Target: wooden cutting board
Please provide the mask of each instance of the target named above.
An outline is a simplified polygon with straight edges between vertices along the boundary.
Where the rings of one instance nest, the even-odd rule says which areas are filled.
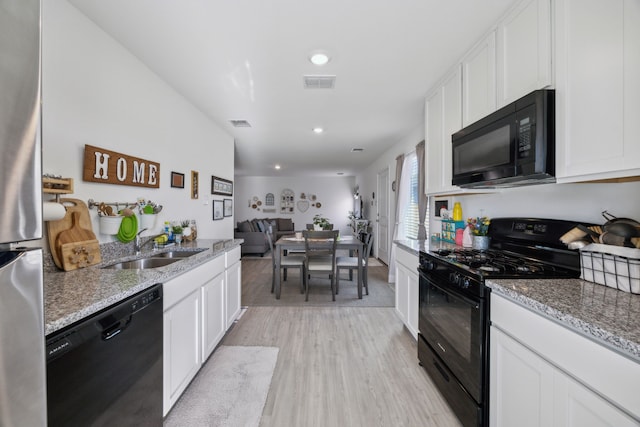
[[[78,227],[91,232],[93,237],[83,240],[91,240],[95,239],[95,234],[93,234],[93,230],[88,208],[86,204],[82,200],[70,198],[61,198],[60,202],[65,206],[66,214],[64,218],[54,221],[47,221],[47,235],[50,249],[54,262],[59,268],[63,268],[60,249],[57,245],[59,233],[73,228],[73,213],[77,212],[79,216],[77,221]]]
[[[85,241],[73,242],[60,245],[60,257],[63,270],[69,271],[95,264],[101,262],[101,257],[99,244],[98,240],[94,239]]]

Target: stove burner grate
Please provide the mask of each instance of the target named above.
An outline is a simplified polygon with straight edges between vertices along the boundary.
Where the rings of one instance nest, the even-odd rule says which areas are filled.
[[[525,258],[495,250],[457,249],[450,250],[446,249],[435,251],[440,256],[448,260],[485,272],[497,275],[508,274],[528,275],[543,276],[557,273],[557,269],[552,265]]]

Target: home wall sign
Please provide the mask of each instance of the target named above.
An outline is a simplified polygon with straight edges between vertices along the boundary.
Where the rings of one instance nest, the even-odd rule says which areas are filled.
[[[83,181],[143,187],[154,188],[159,188],[160,182],[160,164],[155,162],[88,145],[85,145],[84,154],[83,177]]]

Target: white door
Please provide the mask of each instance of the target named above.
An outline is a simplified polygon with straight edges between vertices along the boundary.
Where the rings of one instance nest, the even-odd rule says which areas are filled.
[[[378,195],[376,220],[377,226],[377,258],[381,261],[387,264],[389,263],[389,205],[388,201],[389,183],[389,169],[387,168],[378,173],[377,180],[378,180],[377,191],[377,197]]]

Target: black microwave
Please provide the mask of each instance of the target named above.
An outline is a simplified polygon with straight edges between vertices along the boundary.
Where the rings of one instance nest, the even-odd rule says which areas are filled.
[[[506,187],[555,182],[555,90],[536,90],[452,135],[452,184],[465,188],[479,188]]]

